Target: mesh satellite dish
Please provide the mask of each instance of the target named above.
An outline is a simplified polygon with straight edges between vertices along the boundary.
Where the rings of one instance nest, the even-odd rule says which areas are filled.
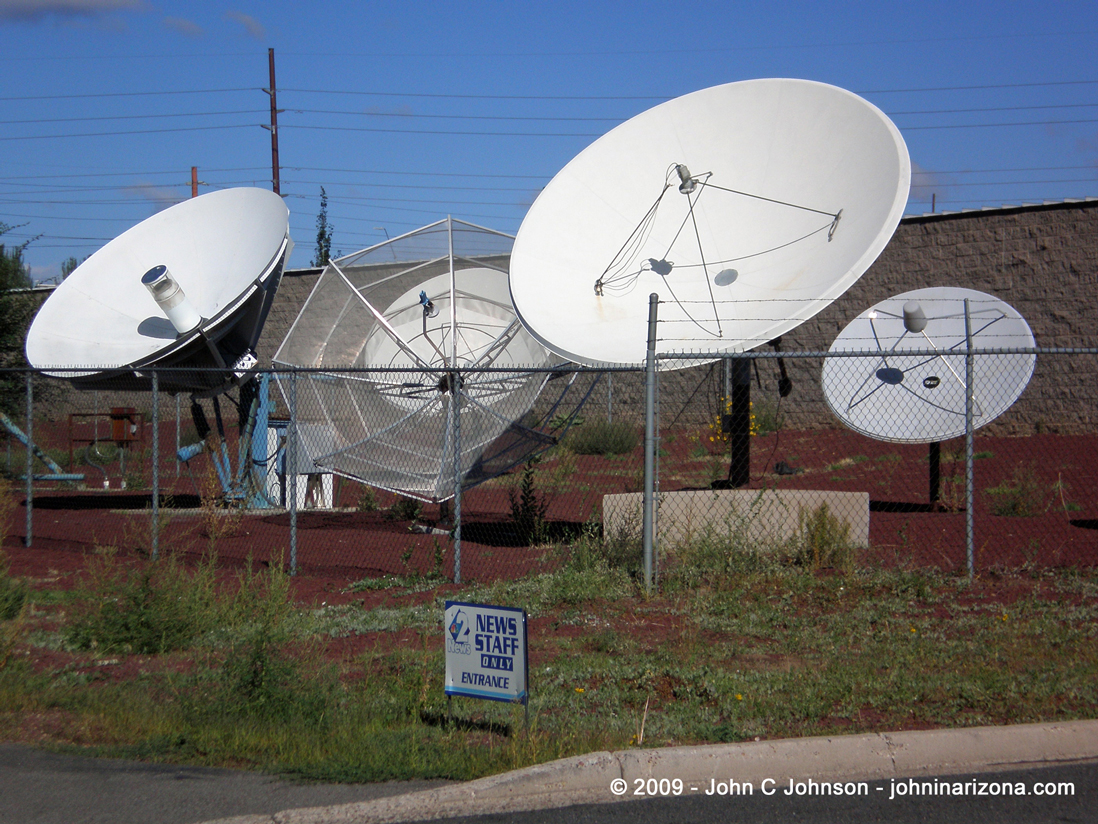
[[[293,245],[288,232],[288,209],[277,194],[257,188],[236,188],[214,192],[177,204],[138,224],[96,252],[65,279],[40,309],[27,335],[27,360],[42,373],[70,380],[77,388],[150,389],[152,366],[214,371],[173,371],[160,374],[160,387],[166,391],[216,394],[242,378],[256,362],[254,350]]]
[[[521,326],[511,305],[507,285],[507,269],[512,237],[456,220],[448,219],[329,263],[275,356],[276,365],[317,369],[363,368],[362,373],[312,372],[299,375],[296,389],[298,429],[308,457],[316,466],[374,486],[428,500],[447,500],[455,490],[453,401],[459,397],[460,453],[457,469],[463,489],[494,476],[555,441],[543,423],[560,409],[561,399],[539,421],[525,418],[551,374],[522,370],[560,363]],[[289,394],[284,374],[280,378],[284,395]]]
[[[531,207],[518,232],[511,263],[510,288],[516,310],[525,327],[548,348],[572,360],[592,365],[638,363],[645,359],[649,293],[659,294],[660,351],[745,351],[778,337],[816,314],[853,284],[884,248],[902,215],[909,189],[910,161],[901,133],[881,111],[856,95],[830,85],[800,80],[768,79],[732,83],[692,93],[652,108],[622,124],[584,150],[553,178]]]
[[[855,318],[833,342],[830,352],[875,350],[873,356],[827,358],[821,377],[825,399],[834,414],[848,427],[871,438],[896,443],[935,443],[966,434],[965,361],[966,339],[964,300],[968,300],[973,349],[1022,349],[1035,347],[1034,337],[1025,320],[1014,308],[996,297],[974,290],[952,287],[936,287],[907,292],[878,303]],[[974,358],[974,423],[977,428],[992,422],[1018,399],[1032,376],[1036,359],[1033,354],[986,355]],[[908,351],[937,352],[930,355],[908,355]]]

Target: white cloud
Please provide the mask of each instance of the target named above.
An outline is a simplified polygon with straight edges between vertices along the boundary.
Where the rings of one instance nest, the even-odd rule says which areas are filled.
[[[128,192],[150,202],[153,206],[155,213],[181,202],[177,191],[149,184],[141,184],[134,186],[127,187]]]
[[[0,20],[9,20],[35,23],[51,18],[76,19],[91,19],[103,17],[113,12],[129,10],[140,10],[146,7],[145,0],[0,0]]]
[[[165,17],[163,23],[165,27],[172,30],[189,37],[201,37],[205,33],[202,27],[187,18]]]
[[[235,21],[245,28],[249,36],[257,40],[263,40],[266,36],[266,31],[264,26],[252,16],[236,11],[231,10],[225,12],[224,17],[228,20]]]

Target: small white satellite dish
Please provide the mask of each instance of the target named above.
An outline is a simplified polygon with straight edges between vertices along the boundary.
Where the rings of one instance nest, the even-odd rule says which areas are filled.
[[[537,424],[524,418],[551,376],[547,368],[560,363],[521,326],[510,303],[506,268],[513,237],[449,219],[329,263],[274,358],[275,364],[333,371],[307,373],[298,377],[296,414],[309,458],[319,467],[377,487],[424,499],[443,501],[455,493],[453,400],[460,397],[460,453],[456,468],[463,488],[484,481],[555,441]]]
[[[824,84],[801,80],[769,79],[732,83],[695,92],[652,108],[612,130],[579,154],[546,186],[525,217],[514,244],[510,277],[512,299],[522,323],[547,347],[572,360],[592,365],[639,363],[645,358],[649,293],[658,293],[661,351],[744,351],[777,338],[819,312],[859,278],[884,248],[902,215],[909,189],[910,161],[900,132],[880,110],[852,93]]]
[[[216,371],[163,372],[159,384],[166,391],[216,392],[238,379],[255,363],[254,350],[292,247],[288,229],[288,208],[276,193],[256,188],[237,188],[213,192],[178,204],[143,221],[100,249],[65,279],[40,309],[28,333],[26,352],[31,366],[49,375],[69,379],[79,388],[148,389],[152,381],[146,369],[154,366]]]
[[[973,349],[1026,349],[1036,345],[1030,327],[1014,308],[992,295],[964,288],[940,287],[912,291],[887,299],[862,313],[843,329],[830,348],[830,352],[875,351],[873,356],[827,358],[821,379],[825,398],[833,413],[848,427],[871,438],[897,443],[933,443],[964,435],[966,419],[965,376],[965,300],[968,300]],[[978,355],[974,361],[974,425],[981,428],[1006,411],[1023,392],[1034,370],[1036,358],[1033,354]],[[937,352],[930,355],[907,355],[908,351]]]

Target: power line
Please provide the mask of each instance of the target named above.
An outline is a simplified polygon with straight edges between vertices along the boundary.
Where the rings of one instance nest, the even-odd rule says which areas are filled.
[[[916,131],[976,128],[990,128],[1036,126],[1089,124],[1098,122],[1098,118],[1093,119],[1059,120],[989,123],[967,124],[951,124],[916,126],[903,126],[900,131]]]
[[[336,115],[372,117],[387,117],[413,119],[481,120],[502,121],[565,122],[596,122],[621,123],[621,118],[599,117],[523,116],[455,114],[437,114],[390,112],[379,112],[307,109],[294,107],[285,109],[286,113],[305,114]]]
[[[246,87],[242,88],[162,91],[93,93],[53,95],[17,96],[0,97],[0,101],[23,101],[77,99],[93,99],[159,96],[192,95],[226,93],[253,92],[261,90],[257,87]]]
[[[10,125],[60,123],[90,122],[179,118],[186,118],[229,115],[253,114],[260,115],[265,113],[265,109],[248,109],[241,110],[206,112],[172,113],[141,115],[123,115],[88,117],[42,118],[44,119],[0,120],[0,125]]]
[[[951,91],[962,91],[1002,89],[1038,88],[1049,87],[1091,85],[1098,84],[1098,80],[1072,80],[1070,81],[1050,81],[1023,83],[971,85],[963,86],[950,86],[910,88],[861,90],[856,93],[860,94],[917,93]]]
[[[188,127],[181,127],[170,129],[129,130],[121,131],[43,135],[13,136],[0,136],[0,141],[10,141],[79,138],[146,134],[157,134],[238,129],[249,129],[258,128],[259,123],[249,124],[221,125]]]

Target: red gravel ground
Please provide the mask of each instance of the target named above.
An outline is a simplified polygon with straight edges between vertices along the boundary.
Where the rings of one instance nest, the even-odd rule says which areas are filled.
[[[927,447],[879,443],[845,430],[786,431],[753,439],[751,487],[868,491],[871,499],[870,543],[864,563],[958,570],[966,567],[963,474],[963,441],[942,445],[942,503],[929,505]],[[975,565],[981,570],[1035,566],[1093,566],[1098,564],[1098,437],[1042,435],[1019,438],[976,437]],[[348,582],[372,576],[436,570],[449,577],[453,569],[453,545],[446,530],[414,532],[412,522],[389,519],[383,511],[359,512],[352,509],[363,487],[344,481],[338,493],[342,510],[300,512],[297,519],[297,588],[304,601],[337,600]],[[120,491],[75,492],[41,489],[34,493],[32,547],[26,548],[26,503],[18,493],[2,546],[11,559],[13,573],[43,580],[79,569],[97,546],[115,546],[138,557],[150,548],[149,494]],[[289,560],[290,515],[282,511],[231,515],[203,506],[185,478],[173,488],[175,508],[163,507],[168,519],[158,545],[197,559],[213,548],[227,570],[280,557]],[[508,490],[514,488],[518,473],[471,490],[463,500],[462,580],[516,577],[549,568],[559,560],[549,549],[521,545],[509,523]],[[639,446],[632,455],[610,458],[579,456],[549,458],[536,469],[548,507],[547,517],[560,535],[574,534],[584,522],[599,514],[602,494],[638,490],[642,458]],[[685,437],[681,432],[663,437],[660,472],[662,490],[704,487],[727,466],[705,450],[707,432]],[[987,491],[1028,484],[1033,515],[1027,517],[992,514],[1006,496]],[[417,526],[432,529],[439,523],[439,507],[425,504]],[[780,477],[771,471],[779,460],[801,471]],[[395,498],[378,492],[378,503],[387,507]],[[546,480],[558,473],[555,490]]]

